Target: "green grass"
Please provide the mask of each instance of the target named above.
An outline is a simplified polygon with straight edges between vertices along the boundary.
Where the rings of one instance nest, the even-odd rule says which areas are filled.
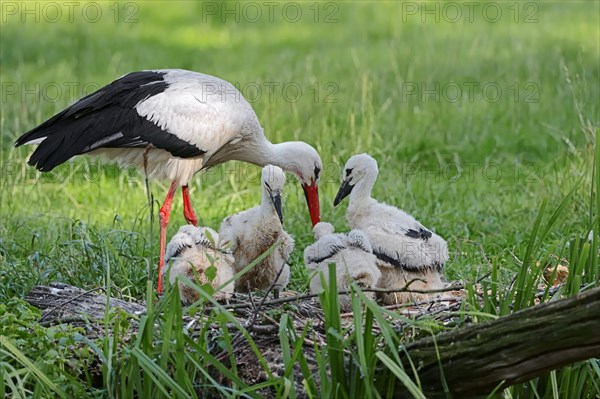
[[[535,264],[552,262],[553,256],[569,258],[574,276],[562,296],[576,294],[582,285],[598,284],[598,235],[588,247],[580,238],[597,229],[600,206],[592,171],[600,118],[599,1],[498,3],[503,15],[497,23],[486,22],[481,12],[486,3],[478,3],[470,23],[465,16],[457,23],[432,21],[435,15],[410,14],[412,3],[319,3],[301,3],[303,18],[291,24],[279,5],[270,23],[266,6],[258,23],[207,15],[207,6],[234,7],[236,3],[121,3],[116,21],[114,3],[103,3],[100,20],[90,23],[76,7],[71,22],[65,10],[57,23],[45,22],[41,7],[39,15],[11,15],[5,7],[22,3],[3,2],[0,41],[1,74],[0,153],[0,302],[10,304],[6,314],[18,314],[18,300],[35,285],[58,280],[88,289],[112,282],[114,295],[141,300],[147,295],[147,279],[153,281],[158,252],[157,209],[166,192],[168,182],[151,182],[153,206],[149,207],[143,177],[133,170],[122,171],[82,156],[43,176],[24,164],[32,148],[13,148],[13,140],[91,90],[135,69],[184,68],[212,74],[238,84],[250,98],[268,137],[274,141],[304,140],[318,148],[325,166],[320,186],[322,218],[346,230],[345,207],[331,207],[344,162],[354,153],[368,152],[379,161],[380,175],[373,196],[404,209],[449,240],[451,258],[445,276],[470,282],[491,272],[485,282],[494,292],[480,311],[500,315],[533,304],[533,290],[542,271]],[[190,190],[202,224],[217,228],[224,216],[259,203],[258,167],[231,162],[196,177]],[[99,344],[110,363],[104,363],[105,390],[94,394],[132,394],[110,390],[126,370],[144,381],[122,388],[159,395],[158,386],[189,387],[193,379],[155,369],[148,361],[160,357],[162,349],[151,349],[154,336],[150,333],[124,353],[116,353],[116,342]],[[38,342],[41,349],[50,343],[34,335],[10,355],[1,352],[0,362],[13,368],[22,395],[54,395],[53,385],[33,383],[35,371],[21,359],[34,361],[38,371],[62,376],[60,389],[72,394],[89,389],[61,365],[45,362],[41,354],[25,347],[26,342]],[[285,227],[296,239],[290,288],[304,291],[308,275],[302,264],[302,249],[313,239],[301,187],[290,177],[284,197]],[[599,370],[598,363],[590,361],[540,380],[537,389],[542,398],[558,390],[561,398]],[[357,365],[393,364],[393,352],[366,353],[380,342],[376,340],[358,350]],[[169,236],[184,222],[180,203],[175,201]],[[210,381],[192,364],[208,360],[185,358],[185,369],[203,381]],[[534,397],[527,384],[510,390],[512,397]],[[344,387],[342,375],[339,390],[372,394],[373,387]],[[288,101],[296,84],[303,90],[297,101]],[[389,367],[398,379],[413,372]],[[194,344],[180,335],[173,342]],[[337,22],[324,23],[332,11]],[[524,23],[529,13],[538,22]],[[369,326],[375,313],[361,322]],[[454,102],[457,86],[463,96]],[[344,360],[333,356],[332,367]],[[496,100],[493,89],[503,90]],[[507,289],[514,278],[516,289]]]

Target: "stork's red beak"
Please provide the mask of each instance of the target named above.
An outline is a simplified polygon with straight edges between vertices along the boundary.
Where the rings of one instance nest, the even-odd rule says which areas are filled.
[[[318,193],[318,186],[316,182],[312,179],[310,185],[302,184],[302,187],[304,191],[310,215],[313,227],[320,222],[320,209]]]

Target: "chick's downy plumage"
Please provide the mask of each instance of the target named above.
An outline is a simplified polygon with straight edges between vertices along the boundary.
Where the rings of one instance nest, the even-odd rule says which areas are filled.
[[[440,236],[426,228],[412,216],[400,209],[377,201],[370,196],[378,174],[377,162],[367,154],[359,154],[350,158],[344,168],[341,185],[333,205],[339,204],[346,196],[351,197],[347,212],[347,219],[351,228],[363,230],[373,248],[373,253],[377,258],[382,277],[378,286],[383,289],[403,288],[409,281],[414,280],[409,288],[417,290],[433,290],[442,288],[445,284],[442,279],[442,269],[448,258],[447,242]],[[402,292],[398,293],[381,294],[384,304],[393,304],[422,299],[425,295]]]
[[[235,292],[245,292],[257,290],[265,291],[273,285],[276,293],[286,287],[289,280],[290,270],[287,261],[294,247],[294,240],[283,228],[283,218],[281,197],[284,184],[286,180],[285,175],[279,167],[268,165],[263,168],[261,177],[262,191],[262,198],[259,206],[237,213],[224,219],[219,232],[221,243],[232,250],[235,261],[234,266],[236,273],[245,268],[270,249],[273,245],[277,245],[274,250],[235,282]]]
[[[328,265],[334,263],[336,270],[336,283],[339,291],[350,291],[350,284],[355,283],[362,288],[374,288],[380,279],[381,274],[376,264],[377,260],[373,254],[371,246],[365,234],[359,230],[353,230],[346,234],[335,233],[332,224],[321,222],[314,226],[315,243],[306,248],[304,252],[305,265],[311,272],[310,292],[315,295],[323,290],[322,282],[329,283],[329,274]],[[351,299],[349,295],[343,294],[338,297],[341,311],[346,312],[351,310]],[[367,296],[374,299],[373,292],[368,292]]]
[[[199,285],[210,284],[214,290],[220,289],[213,294],[216,299],[228,299],[234,291],[234,284],[232,280],[234,273],[233,265],[234,259],[231,253],[223,250],[218,246],[219,236],[214,230],[208,227],[197,227],[190,225],[183,225],[167,245],[165,258],[166,262],[172,261],[171,266],[163,269],[164,273],[168,272],[170,284],[175,284],[178,276],[185,276]],[[199,296],[197,292],[186,284],[179,282],[180,295],[183,303],[187,304],[195,302]],[[211,267],[216,267],[216,275],[211,281],[207,275],[207,269]],[[222,287],[228,280],[228,284]]]

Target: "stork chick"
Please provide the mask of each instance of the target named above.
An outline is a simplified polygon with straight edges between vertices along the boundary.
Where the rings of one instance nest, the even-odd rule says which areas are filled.
[[[431,290],[443,288],[442,269],[448,258],[447,243],[443,238],[427,229],[412,216],[393,206],[378,202],[370,196],[378,174],[377,161],[367,154],[360,154],[350,158],[344,167],[341,186],[334,201],[336,207],[347,195],[351,196],[347,212],[347,219],[351,228],[363,230],[373,248],[373,254],[378,258],[378,265],[382,274],[378,288],[387,289],[401,288],[414,279],[420,279],[410,284],[409,289],[418,290]],[[386,305],[424,299],[427,295],[404,293],[381,294],[381,298]]]
[[[323,290],[321,274],[324,278],[324,282],[329,283],[328,265],[332,263],[336,264],[336,279],[338,291],[350,291],[350,283],[354,282],[362,288],[374,288],[381,277],[381,273],[376,264],[377,258],[373,254],[371,246],[365,234],[359,230],[353,230],[346,234],[335,234],[332,224],[321,222],[313,227],[315,243],[306,248],[304,252],[305,265],[313,272],[310,284],[310,294],[317,294]],[[338,299],[341,311],[347,312],[352,310],[352,301],[349,295],[341,294]],[[365,293],[369,298],[374,299],[374,292]]]
[[[273,286],[275,297],[289,282],[290,271],[287,261],[294,247],[294,242],[292,238],[283,228],[283,221],[281,195],[286,180],[285,175],[281,168],[267,164],[262,170],[262,200],[259,206],[235,214],[228,217],[222,222],[219,234],[223,246],[227,245],[232,250],[235,261],[234,266],[236,273],[242,270],[266,252],[275,244],[280,244],[272,252],[236,281],[235,290],[243,293],[254,290],[266,290]]]
[[[219,235],[213,229],[206,227],[197,227],[190,225],[183,225],[173,237],[166,247],[165,262],[173,259],[173,263],[169,269],[169,280],[171,284],[175,283],[178,276],[185,276],[200,285],[210,283],[214,290],[232,279],[234,274],[233,267],[234,259],[231,253],[222,250],[215,244],[219,242]],[[189,304],[198,300],[199,294],[189,286],[179,282],[180,295],[183,303]],[[229,299],[234,291],[234,282],[232,281],[214,294],[214,299]],[[210,282],[206,275],[206,270],[212,266],[216,267],[216,277]],[[168,269],[163,269],[165,273]]]

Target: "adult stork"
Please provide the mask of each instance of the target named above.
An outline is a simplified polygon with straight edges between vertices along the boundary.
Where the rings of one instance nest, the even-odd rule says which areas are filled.
[[[318,182],[322,164],[318,152],[309,144],[299,141],[274,144],[267,139],[252,107],[233,85],[216,77],[186,70],[168,69],[133,72],[127,74],[80,100],[20,137],[15,145],[39,144],[27,163],[44,172],[49,171],[76,155],[84,154],[103,155],[122,165],[135,165],[144,169],[148,176],[173,181],[159,212],[160,230],[160,249],[157,292],[162,293],[162,272],[166,242],[166,229],[176,188],[182,187],[184,216],[188,223],[197,226],[197,218],[189,199],[188,184],[195,173],[230,160],[239,160],[262,166],[269,164],[276,165],[297,176],[304,190],[313,226],[320,221]]]

